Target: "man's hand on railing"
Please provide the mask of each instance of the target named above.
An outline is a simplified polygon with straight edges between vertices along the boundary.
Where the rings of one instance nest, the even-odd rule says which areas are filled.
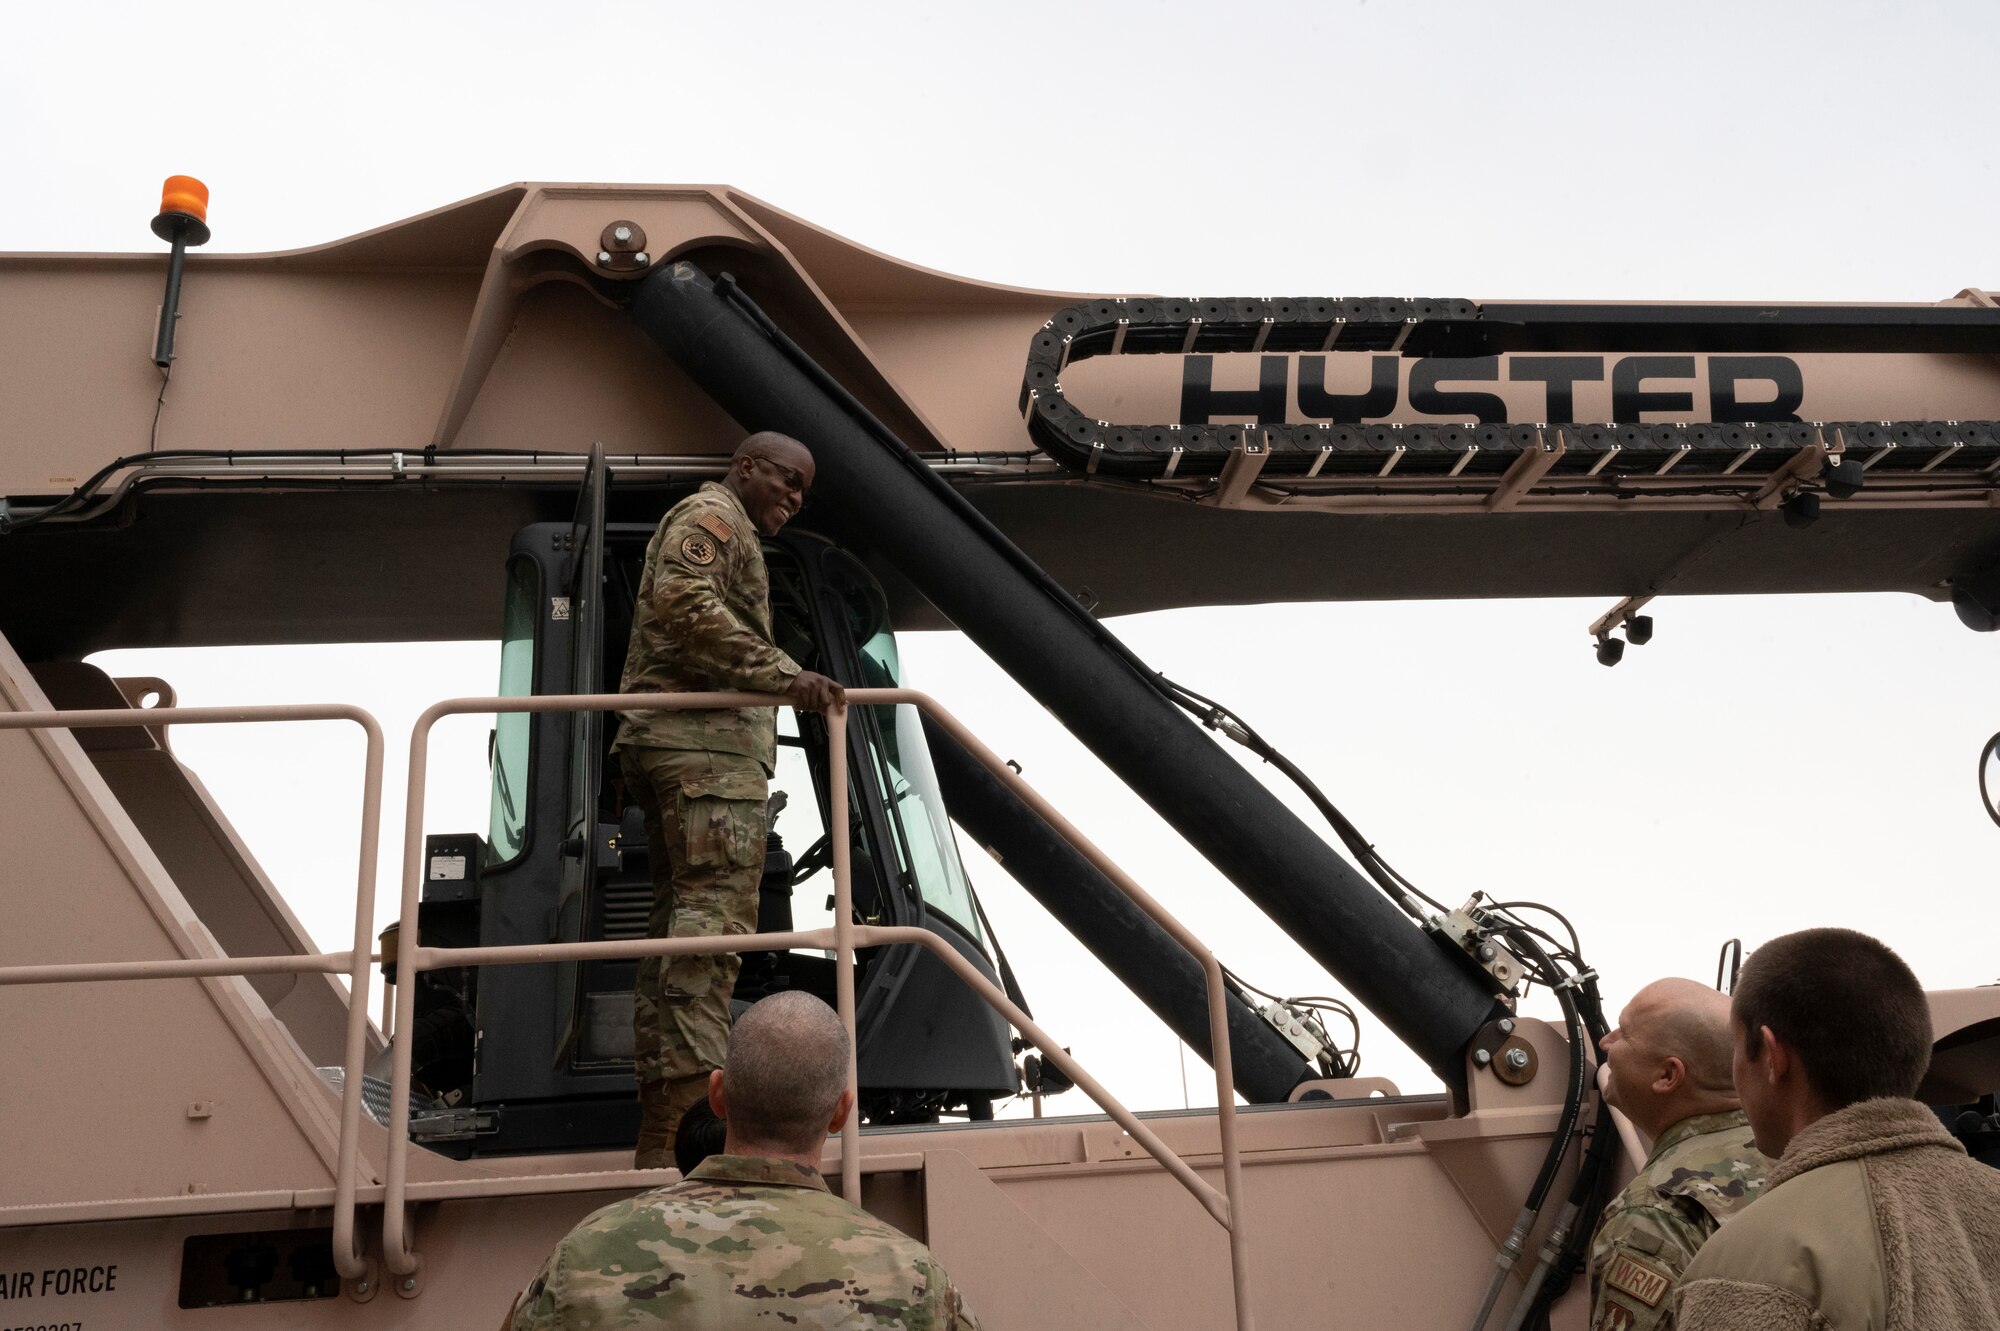
[[[784,695],[793,706],[801,710],[820,712],[837,705],[845,706],[845,692],[842,685],[827,676],[808,670],[802,670],[793,680]]]

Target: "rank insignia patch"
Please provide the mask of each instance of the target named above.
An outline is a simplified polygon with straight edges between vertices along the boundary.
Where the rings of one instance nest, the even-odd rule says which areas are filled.
[[[1603,1276],[1605,1285],[1629,1295],[1651,1308],[1657,1308],[1671,1286],[1671,1276],[1624,1253],[1619,1253]]]
[[[687,535],[681,544],[681,554],[692,565],[704,567],[714,562],[717,552],[715,541],[706,534],[697,532]]]

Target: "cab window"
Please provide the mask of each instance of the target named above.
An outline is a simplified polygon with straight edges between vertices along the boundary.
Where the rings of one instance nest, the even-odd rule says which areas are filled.
[[[871,707],[880,737],[875,756],[881,785],[895,824],[899,868],[912,877],[929,908],[949,918],[975,940],[982,938],[970,884],[962,866],[929,755],[918,708],[906,705]],[[841,551],[828,551],[823,567],[827,583],[840,597],[862,665],[861,687],[892,688],[900,686],[900,665],[885,593],[863,566]]]
[[[493,867],[513,860],[524,849],[530,800],[530,767],[533,714],[517,712],[498,714],[493,732],[490,758],[492,791],[485,867]],[[532,559],[518,555],[509,564],[502,641],[498,694],[512,698],[533,693],[536,611],[539,601],[539,579]]]

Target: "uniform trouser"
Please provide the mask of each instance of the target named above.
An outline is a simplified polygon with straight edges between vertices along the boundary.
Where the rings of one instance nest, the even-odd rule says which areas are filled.
[[[740,755],[690,750],[623,748],[619,753],[629,795],[644,815],[654,893],[648,932],[651,937],[693,937],[751,933],[756,927],[759,883],[765,858],[767,777],[760,762]],[[730,1024],[729,1005],[741,962],[740,953],[641,958],[635,986],[635,1070],[641,1085],[680,1082],[722,1066]]]

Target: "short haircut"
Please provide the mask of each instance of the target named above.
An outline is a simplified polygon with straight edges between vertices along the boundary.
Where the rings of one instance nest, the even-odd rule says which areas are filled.
[[[690,1174],[702,1161],[725,1150],[726,1125],[715,1113],[706,1098],[698,1101],[685,1112],[677,1128],[673,1148],[676,1167],[683,1176]]]
[[[1683,1004],[1667,1009],[1658,1018],[1651,1040],[1659,1053],[1681,1058],[1693,1089],[1735,1097],[1732,1070],[1732,1047],[1727,1004],[1717,998],[1717,1010]]]
[[[1816,927],[1766,942],[1745,964],[1733,995],[1732,1016],[1745,1033],[1745,1049],[1753,1061],[1762,1056],[1764,1026],[1798,1052],[1808,1084],[1831,1109],[1878,1097],[1913,1097],[1929,1064],[1933,1039],[1929,1003],[1914,973],[1887,945],[1858,931]]]
[[[804,1151],[821,1145],[847,1080],[850,1044],[836,1012],[820,999],[798,990],[769,996],[750,1007],[733,1025],[724,1066],[724,1093],[732,1138]]]
[[[752,434],[743,439],[732,454],[732,462],[747,456],[766,456],[772,453],[782,454],[796,450],[812,457],[811,450],[802,442],[779,431],[761,431]]]

